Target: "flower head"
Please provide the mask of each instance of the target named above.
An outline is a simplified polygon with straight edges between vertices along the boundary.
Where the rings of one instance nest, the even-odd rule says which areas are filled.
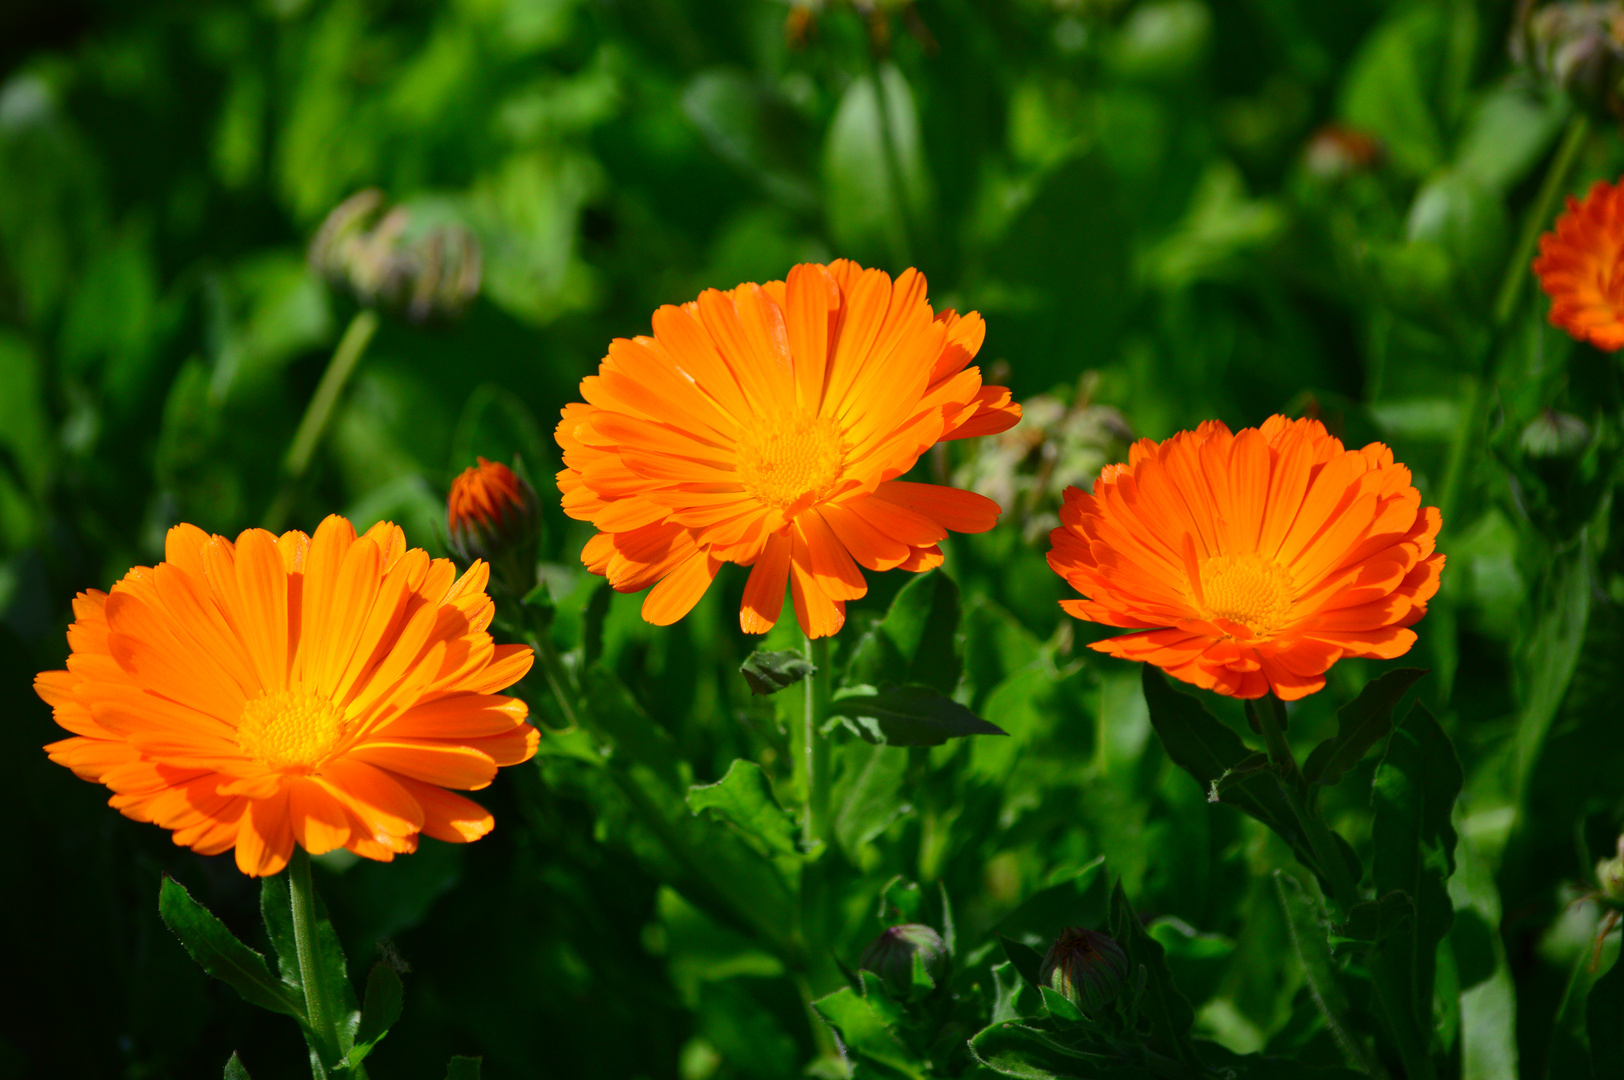
[[[1436,508],[1422,506],[1408,470],[1380,443],[1350,452],[1318,422],[1273,416],[1262,427],[1233,434],[1217,420],[1159,443],[1146,439],[1132,445],[1129,464],[1106,467],[1090,493],[1068,489],[1048,561],[1085,599],[1061,601],[1065,610],[1080,619],[1147,632],[1116,636],[1090,646],[1111,655],[1153,663],[1179,679],[1231,696],[1256,699],[1271,690],[1290,701],[1323,688],[1325,672],[1341,657],[1393,658],[1407,652],[1417,637],[1407,627],[1420,619],[1437,588],[1445,557],[1433,551],[1441,519]]]
[[[1614,351],[1624,347],[1624,255],[1624,187],[1598,180],[1582,202],[1569,197],[1566,212],[1557,219],[1554,231],[1540,236],[1540,254],[1532,264],[1545,292],[1553,298],[1549,321],[1578,339],[1588,341],[1601,350]]]
[[[237,866],[252,877],[277,873],[297,843],[315,855],[339,847],[379,861],[416,849],[419,833],[454,842],[478,839],[494,825],[485,809],[446,788],[474,790],[488,786],[498,767],[531,758],[539,740],[522,701],[494,693],[522,679],[532,661],[529,647],[494,645],[486,630],[494,614],[482,562],[457,579],[454,565],[407,546],[401,529],[383,522],[358,538],[348,521],[333,515],[313,535],[246,530],[233,542],[184,524],[169,530],[165,562],[133,569],[107,593],[88,591],[76,597],[67,670],[42,672],[34,685],[72,737],[46,746],[51,759],[114,792],[109,803],[127,816],[172,830],[175,843],[209,855],[235,848]]]
[[[665,626],[691,611],[725,561],[751,566],[740,616],[744,631],[762,634],[776,622],[788,583],[800,625],[812,638],[833,634],[844,623],[844,602],[867,593],[860,567],[921,571],[940,565],[946,531],[980,532],[996,524],[998,504],[970,491],[896,480],[938,441],[995,433],[1015,425],[1021,414],[1006,388],[982,386],[979,368],[967,366],[982,342],[985,325],[976,313],[932,312],[923,276],[910,269],[896,279],[843,260],[830,265],[800,264],[782,281],[704,292],[694,303],[662,307],[653,315],[653,337],[614,340],[598,374],[581,382],[586,402],[567,405],[556,434],[566,467],[557,475],[566,513],[600,529],[581,554],[586,567],[626,593],[654,585],[643,605],[644,619]]]
[[[526,544],[535,537],[539,520],[539,507],[535,493],[528,483],[507,466],[479,456],[476,465],[465,469],[452,484],[447,501],[449,538],[452,549],[467,563],[481,558],[489,561]]]

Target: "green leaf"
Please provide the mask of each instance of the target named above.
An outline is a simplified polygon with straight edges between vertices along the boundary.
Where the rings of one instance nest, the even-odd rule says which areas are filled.
[[[1032,983],[1013,960],[1006,960],[992,968],[995,996],[992,1018],[994,1024],[1020,1019],[1036,1013],[1037,1007],[1030,1003]],[[1007,938],[1000,942],[1007,947]]]
[[[1369,750],[1385,739],[1391,730],[1393,710],[1406,691],[1425,673],[1424,669],[1405,668],[1389,671],[1368,683],[1354,700],[1338,710],[1338,733],[1313,749],[1303,767],[1303,776],[1310,783],[1335,785],[1348,770],[1358,764]]]
[[[915,577],[896,596],[883,619],[862,636],[845,668],[843,681],[847,685],[913,684],[933,688],[945,696],[954,693],[962,670],[957,640],[961,614],[960,593],[954,581],[939,569]]]
[[[1311,996],[1333,1038],[1341,1049],[1349,1065],[1374,1076],[1376,1072],[1360,1034],[1347,1020],[1348,1002],[1336,977],[1337,973],[1328,943],[1326,927],[1319,903],[1293,878],[1277,869],[1274,874],[1277,895],[1285,914],[1293,948]]]
[[[815,1010],[836,1029],[849,1052],[889,1068],[902,1076],[922,1080],[928,1074],[928,1066],[909,1052],[892,1028],[895,1017],[889,1014],[891,1004],[880,989],[877,977],[865,971],[864,986],[871,992],[861,995],[848,986],[813,1002]]]
[[[1042,987],[1041,973],[1043,956],[1033,948],[1019,941],[997,933],[997,939],[1009,963],[1034,990]]]
[[[375,963],[368,977],[360,1019],[353,1046],[347,1054],[345,1064],[352,1069],[359,1065],[384,1037],[388,1031],[400,1018],[403,1004],[403,986],[398,974],[389,964],[380,961]]]
[[[480,1080],[482,1057],[474,1057],[457,1055],[452,1057],[449,1062],[445,1080]]]
[[[340,1054],[347,1054],[352,1047],[360,1017],[341,942],[328,916],[324,903],[318,895],[316,899],[315,935],[327,1000],[334,1011]],[[292,914],[291,886],[288,872],[263,878],[261,886],[261,913],[278,959],[278,969],[283,981],[303,992]]]
[[[1048,1033],[1015,1021],[1007,1021],[989,1026],[970,1039],[970,1048],[977,1061],[1000,1075],[1029,1080],[1086,1080],[1105,1075],[1104,1068],[1118,1063],[1117,1059],[1070,1048]],[[1145,1074],[1121,1073],[1113,1071],[1109,1075],[1127,1080],[1128,1076]]]
[[[288,987],[272,976],[263,956],[238,940],[221,921],[195,900],[185,888],[166,874],[161,885],[159,910],[164,922],[208,974],[232,986],[245,1000],[268,1010],[303,1019],[303,1003]]]
[[[1350,941],[1372,945],[1379,944],[1403,928],[1406,921],[1414,918],[1414,903],[1407,893],[1392,890],[1375,900],[1355,904],[1349,912],[1347,920],[1335,928],[1338,936]]]
[[[1571,548],[1556,555],[1540,590],[1536,615],[1518,649],[1518,688],[1522,711],[1516,726],[1516,792],[1522,796],[1577,667],[1589,619],[1592,590],[1591,545],[1587,528]]]
[[[606,580],[592,589],[582,610],[581,646],[582,652],[581,666],[583,670],[592,668],[603,655],[605,625],[614,591]]]
[[[233,1052],[224,1069],[223,1080],[252,1080],[250,1073],[242,1062],[238,1053]]]
[[[859,76],[848,85],[830,124],[823,152],[824,200],[831,232],[839,247],[856,252],[882,253],[906,264],[912,231],[928,218],[933,199],[915,103],[906,79],[889,61],[880,66],[877,80],[871,75]]]
[[[758,650],[751,653],[741,666],[740,670],[753,695],[764,696],[774,694],[799,682],[815,673],[816,667],[795,650],[768,652]]]
[[[1195,1012],[1176,986],[1162,946],[1149,935],[1130,906],[1119,879],[1112,890],[1110,919],[1111,935],[1127,952],[1131,971],[1144,970],[1148,985],[1140,1006],[1150,1014],[1152,1044],[1162,1053],[1188,1065],[1199,1064],[1190,1036]]]
[[[1591,988],[1586,1007],[1586,1018],[1594,1073],[1597,1078],[1624,1076],[1624,949],[1615,960],[1608,972],[1595,982]]]
[[[758,764],[739,758],[733,762],[725,776],[715,784],[691,786],[687,796],[688,807],[697,814],[710,810],[739,830],[753,847],[769,856],[798,855],[795,820],[779,804],[773,794],[770,782]]]
[[[893,746],[937,746],[952,738],[974,735],[1007,735],[1005,731],[975,715],[970,709],[925,686],[882,686],[857,685],[837,692],[829,710],[832,717],[842,720],[852,731],[871,743]]]
[[[1400,926],[1380,947],[1387,961],[1410,975],[1404,982],[1408,998],[1399,1005],[1408,1011],[1422,1032],[1434,1030],[1432,1007],[1438,948],[1454,918],[1446,883],[1453,872],[1456,834],[1450,817],[1463,783],[1462,769],[1445,732],[1425,707],[1416,703],[1393,734],[1373,780],[1373,879],[1378,895],[1400,890],[1414,902],[1415,920]]]
[[[1068,877],[1034,893],[992,927],[993,932],[1002,937],[1027,943],[1038,942],[1045,949],[1067,926],[1100,927],[1109,919],[1109,897],[1103,858],[1096,858],[1078,869]]]
[[[831,756],[838,768],[831,792],[831,802],[835,809],[832,824],[833,835],[843,851],[855,861],[865,858],[861,853],[896,820],[911,810],[910,793],[905,785],[908,754],[899,748],[854,741],[847,741],[836,746]]]

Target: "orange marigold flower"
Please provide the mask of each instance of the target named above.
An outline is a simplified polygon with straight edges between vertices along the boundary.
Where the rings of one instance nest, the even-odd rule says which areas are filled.
[[[1350,452],[1318,422],[1273,416],[1262,427],[1234,433],[1215,420],[1159,443],[1142,439],[1131,448],[1129,464],[1106,467],[1089,495],[1075,488],[1066,490],[1060,526],[1051,533],[1050,565],[1087,599],[1062,601],[1063,608],[1080,619],[1148,632],[1122,635],[1092,644],[1097,651],[1154,664],[1180,679],[1233,697],[1258,698],[1271,690],[1290,701],[1322,689],[1325,672],[1341,657],[1395,658],[1407,652],[1417,638],[1407,627],[1419,620],[1437,589],[1445,556],[1433,552],[1441,518],[1436,507],[1423,507],[1409,471],[1379,442]]]
[[[1599,349],[1613,351],[1624,347],[1624,228],[1624,186],[1597,181],[1582,203],[1569,195],[1566,212],[1557,219],[1554,231],[1540,236],[1540,256],[1531,264],[1545,291],[1553,300],[1549,321],[1579,340],[1589,341]]]
[[[979,368],[967,366],[981,345],[986,327],[978,314],[934,313],[926,299],[926,278],[911,268],[896,279],[844,260],[829,265],[799,264],[784,280],[704,292],[694,303],[659,308],[652,318],[654,336],[614,340],[598,374],[581,382],[586,402],[567,405],[556,434],[566,467],[557,475],[565,512],[602,530],[583,549],[583,563],[624,593],[654,585],[642,607],[645,620],[666,626],[691,611],[725,561],[752,566],[740,611],[743,630],[762,634],[779,618],[788,582],[800,626],[812,638],[834,634],[844,622],[846,601],[866,594],[862,568],[922,571],[940,565],[946,531],[981,532],[995,525],[1000,507],[983,496],[949,487],[896,480],[938,441],[995,433],[1015,425],[1021,413],[1007,389],[982,385]]]
[[[452,484],[447,501],[448,533],[452,549],[467,563],[481,558],[489,561],[535,537],[539,511],[536,496],[530,485],[506,465],[478,456],[476,466],[465,469]]]
[[[246,530],[233,542],[184,524],[169,530],[165,562],[133,569],[107,593],[88,591],[76,597],[67,670],[42,672],[34,683],[62,726],[76,735],[45,747],[53,760],[114,791],[109,803],[127,816],[172,830],[175,843],[209,855],[235,848],[236,865],[251,877],[277,873],[297,843],[315,855],[341,846],[382,862],[416,849],[419,833],[454,842],[477,840],[494,826],[483,807],[446,789],[487,787],[499,767],[530,759],[539,741],[522,701],[494,693],[522,679],[532,660],[528,646],[494,645],[486,630],[494,614],[482,562],[457,579],[453,564],[407,547],[401,529],[383,522],[358,538],[348,520],[332,515],[313,535]]]

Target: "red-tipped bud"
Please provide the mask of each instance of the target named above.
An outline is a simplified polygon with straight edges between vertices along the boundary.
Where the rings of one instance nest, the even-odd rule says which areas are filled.
[[[506,465],[479,457],[477,466],[467,468],[453,483],[448,498],[448,532],[451,549],[466,563],[480,558],[498,567],[515,554],[521,554],[536,538],[540,521],[538,500],[531,486]]]
[[[1085,1013],[1096,1011],[1116,999],[1126,981],[1129,965],[1125,951],[1109,936],[1086,929],[1067,927],[1045,953],[1040,975],[1041,982],[1065,997]]]

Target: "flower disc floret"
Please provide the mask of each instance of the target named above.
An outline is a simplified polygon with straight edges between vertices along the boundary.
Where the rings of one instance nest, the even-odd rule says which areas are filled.
[[[862,569],[926,571],[944,561],[939,544],[949,531],[980,532],[996,524],[998,504],[970,491],[898,480],[936,442],[1005,431],[1021,417],[1006,388],[983,386],[979,369],[969,365],[985,335],[979,315],[931,310],[923,276],[910,269],[897,278],[841,261],[795,266],[785,280],[707,291],[691,304],[662,307],[653,316],[653,337],[614,340],[597,374],[582,381],[583,401],[566,406],[556,434],[566,467],[557,475],[565,512],[600,529],[581,554],[586,567],[626,593],[650,587],[642,613],[651,623],[670,624],[692,609],[726,561],[752,567],[741,609],[741,627],[761,634],[777,622],[787,585],[801,626],[812,637],[831,635],[844,623],[844,603],[867,593]]]
[[[53,760],[112,790],[110,804],[129,817],[171,829],[175,843],[209,855],[234,849],[237,866],[251,877],[279,872],[297,843],[315,855],[339,847],[383,862],[416,849],[420,834],[458,843],[480,838],[495,824],[483,807],[449,790],[487,787],[498,769],[532,757],[539,739],[522,701],[495,693],[523,678],[532,660],[528,646],[495,645],[486,631],[494,615],[485,563],[476,563],[458,580],[453,564],[407,547],[401,529],[384,522],[358,537],[347,520],[326,518],[314,535],[246,530],[234,542],[183,524],[169,531],[163,563],[133,569],[107,593],[88,591],[75,598],[66,670],[41,672],[34,686],[72,736],[45,747]]]
[[[1325,672],[1341,657],[1393,658],[1407,652],[1417,638],[1412,630],[1437,588],[1445,557],[1433,550],[1441,519],[1436,508],[1423,507],[1408,470],[1380,443],[1350,452],[1317,421],[1272,417],[1259,428],[1234,433],[1216,420],[1159,443],[1143,439],[1132,447],[1128,464],[1106,467],[1090,493],[1068,488],[1048,561],[1084,598],[1061,603],[1076,618],[1138,631],[1092,644],[1097,651],[1157,665],[1179,679],[1231,696],[1254,699],[1270,691],[1293,700],[1323,688]]]

